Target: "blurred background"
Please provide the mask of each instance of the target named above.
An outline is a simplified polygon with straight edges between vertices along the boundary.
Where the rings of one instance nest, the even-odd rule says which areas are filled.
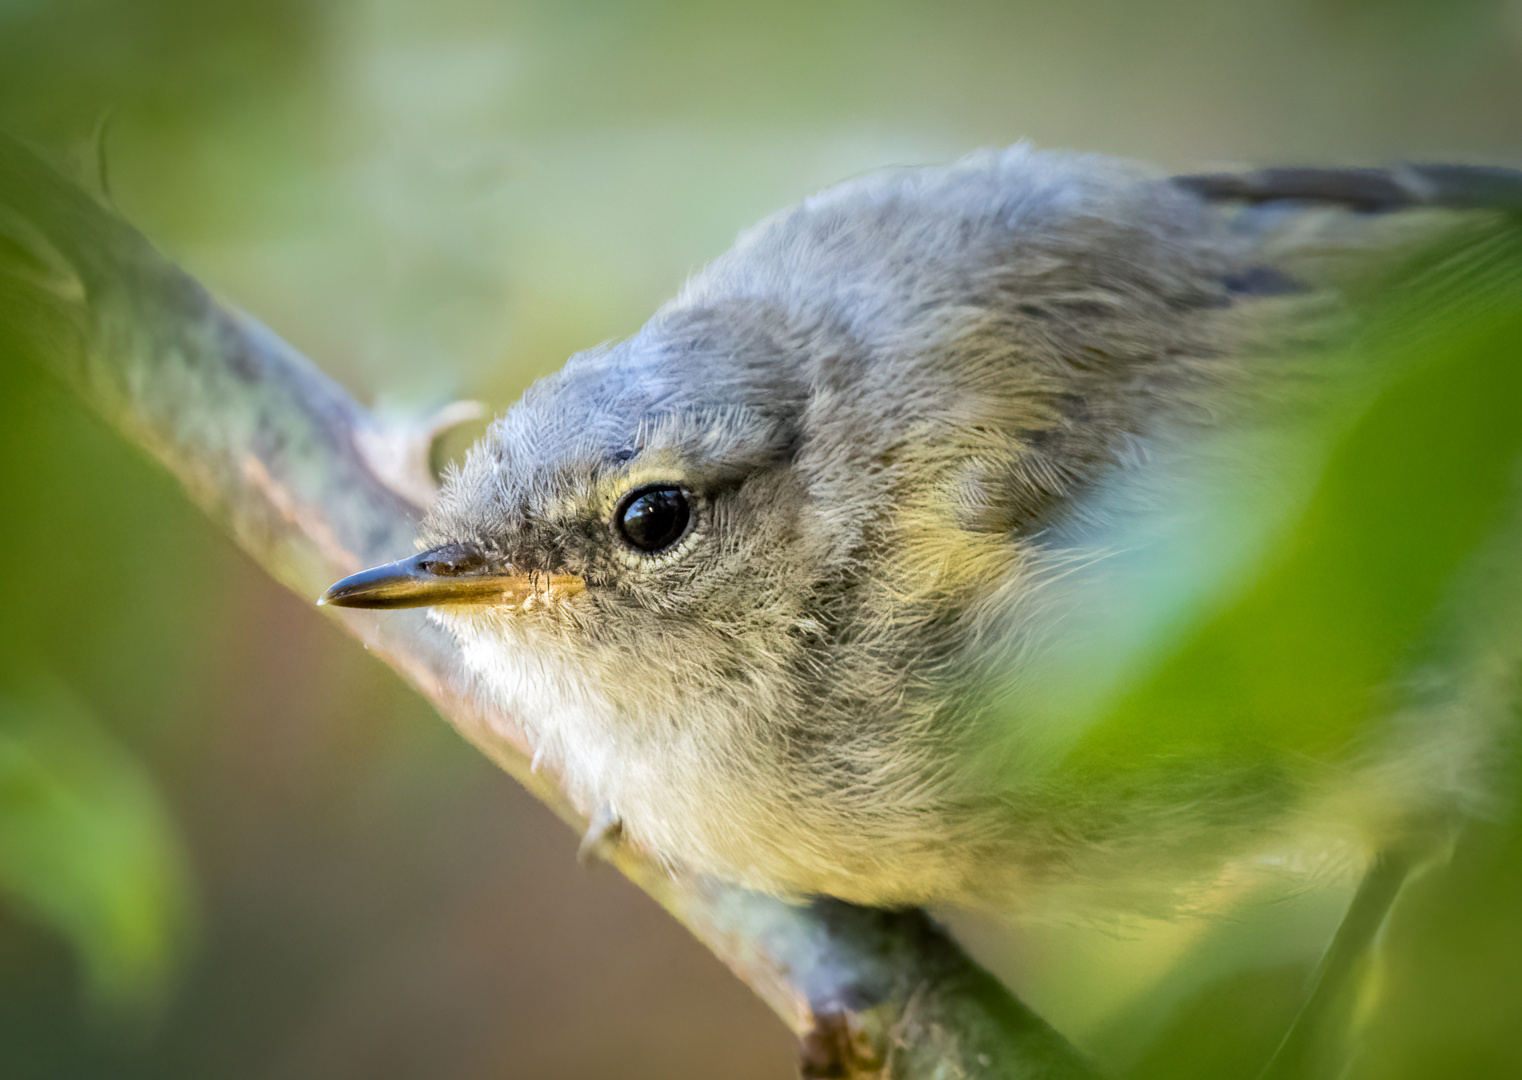
[[[938,161],[1014,140],[1127,155],[1185,171],[1228,165],[1456,160],[1522,165],[1522,1],[1216,0],[776,4],[319,0],[0,0],[0,127],[40,144],[104,189],[126,217],[221,296],[271,325],[366,401],[409,411],[471,396],[500,409],[574,351],[627,334],[748,223],[830,183],[881,165]],[[613,871],[576,867],[574,838],[301,599],[279,591],[188,507],[170,483],[31,367],[0,355],[0,844],[0,1073],[7,1077],[789,1077],[792,1040],[745,988]],[[1506,820],[1471,832],[1451,873],[1412,902],[1429,916],[1394,962],[1405,982],[1452,1007],[1392,1013],[1377,1075],[1522,1075],[1514,972],[1522,969],[1517,838]],[[1210,1003],[1135,1019],[1152,975],[1188,943],[1053,935],[999,959],[1027,999],[1109,1062],[1147,1066],[1147,1033],[1170,1022],[1178,1039],[1257,1016],[1269,1045],[1343,899],[1337,893],[1273,913],[1277,933],[1310,941],[1297,963],[1274,968],[1241,942],[1212,980]]]

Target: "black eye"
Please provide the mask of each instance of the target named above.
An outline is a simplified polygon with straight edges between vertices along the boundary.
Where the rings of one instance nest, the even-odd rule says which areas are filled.
[[[679,488],[672,486],[660,486],[637,490],[626,497],[618,509],[615,519],[617,529],[626,542],[639,551],[652,554],[669,547],[683,536],[687,528],[691,514],[687,497]]]

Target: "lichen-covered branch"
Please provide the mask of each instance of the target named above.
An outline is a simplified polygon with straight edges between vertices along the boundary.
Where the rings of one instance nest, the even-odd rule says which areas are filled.
[[[301,595],[315,597],[330,581],[409,550],[419,516],[418,485],[401,478],[393,448],[427,441],[385,428],[332,381],[259,324],[220,305],[115,214],[16,143],[0,136],[0,346],[22,350],[71,384],[86,402],[182,481],[193,499],[274,576]],[[1080,1077],[1092,1071],[1070,1046],[973,963],[921,913],[872,911],[829,901],[799,907],[709,881],[676,877],[625,844],[611,856],[620,869],[672,913],[760,995],[801,1039],[804,1072],[814,1076],[969,1077]],[[412,683],[472,742],[576,828],[585,828],[584,808],[571,805],[549,776],[533,772],[519,725],[475,698],[452,641],[417,613],[343,610],[332,614]]]

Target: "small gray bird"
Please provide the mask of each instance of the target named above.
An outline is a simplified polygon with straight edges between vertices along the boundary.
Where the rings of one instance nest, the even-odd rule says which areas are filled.
[[[1320,387],[1338,376],[1310,361],[1359,334],[1359,297],[1384,269],[1438,237],[1478,245],[1522,206],[1522,176],[1493,169],[1289,170],[1173,178],[1108,158],[1039,152],[1023,147],[978,153],[946,167],[901,169],[843,183],[753,227],[629,340],[583,352],[525,393],[448,476],[422,531],[422,553],[338,582],[321,601],[350,607],[427,607],[456,637],[485,694],[524,725],[537,757],[583,808],[670,864],[788,897],[827,895],[874,906],[945,902],[1021,912],[1052,901],[1077,909],[1158,911],[1190,903],[1233,861],[1362,866],[1428,821],[1448,821],[1485,797],[1477,780],[1504,714],[1465,689],[1431,695],[1444,724],[1403,723],[1308,768],[1291,767],[1292,752],[1180,763],[1164,755],[1125,775],[1064,768],[1075,741],[1042,673],[1074,670],[1072,640],[1103,640],[1114,566],[1137,548],[1166,546],[1199,484],[1274,486],[1278,478],[1233,433],[1276,430],[1283,418],[1314,411]]]

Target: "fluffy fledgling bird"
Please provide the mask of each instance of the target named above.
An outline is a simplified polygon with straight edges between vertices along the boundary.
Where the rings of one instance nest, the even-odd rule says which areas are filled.
[[[1446,689],[1429,694],[1428,720],[1393,721],[1304,766],[1300,747],[1184,758],[1161,752],[1123,771],[1073,761],[1080,738],[1042,678],[1054,668],[1083,683],[1073,639],[1099,640],[1127,552],[1171,543],[1199,490],[1275,486],[1272,461],[1235,437],[1314,412],[1324,384],[1347,375],[1316,364],[1360,332],[1360,299],[1391,266],[1433,240],[1478,249],[1522,202],[1522,177],[1488,169],[1300,170],[1172,178],[1113,159],[1013,149],[979,153],[946,167],[895,170],[842,184],[754,226],[629,340],[580,353],[497,420],[447,482],[423,529],[423,553],[337,583],[323,601],[358,607],[428,606],[457,639],[484,692],[525,726],[539,762],[559,773],[571,797],[671,864],[786,896],[828,895],[875,906],[947,902],[1022,911],[1052,894],[1106,908],[1167,909],[1233,858],[1367,859],[1465,814],[1485,794],[1479,775],[1502,722],[1497,690]]]

